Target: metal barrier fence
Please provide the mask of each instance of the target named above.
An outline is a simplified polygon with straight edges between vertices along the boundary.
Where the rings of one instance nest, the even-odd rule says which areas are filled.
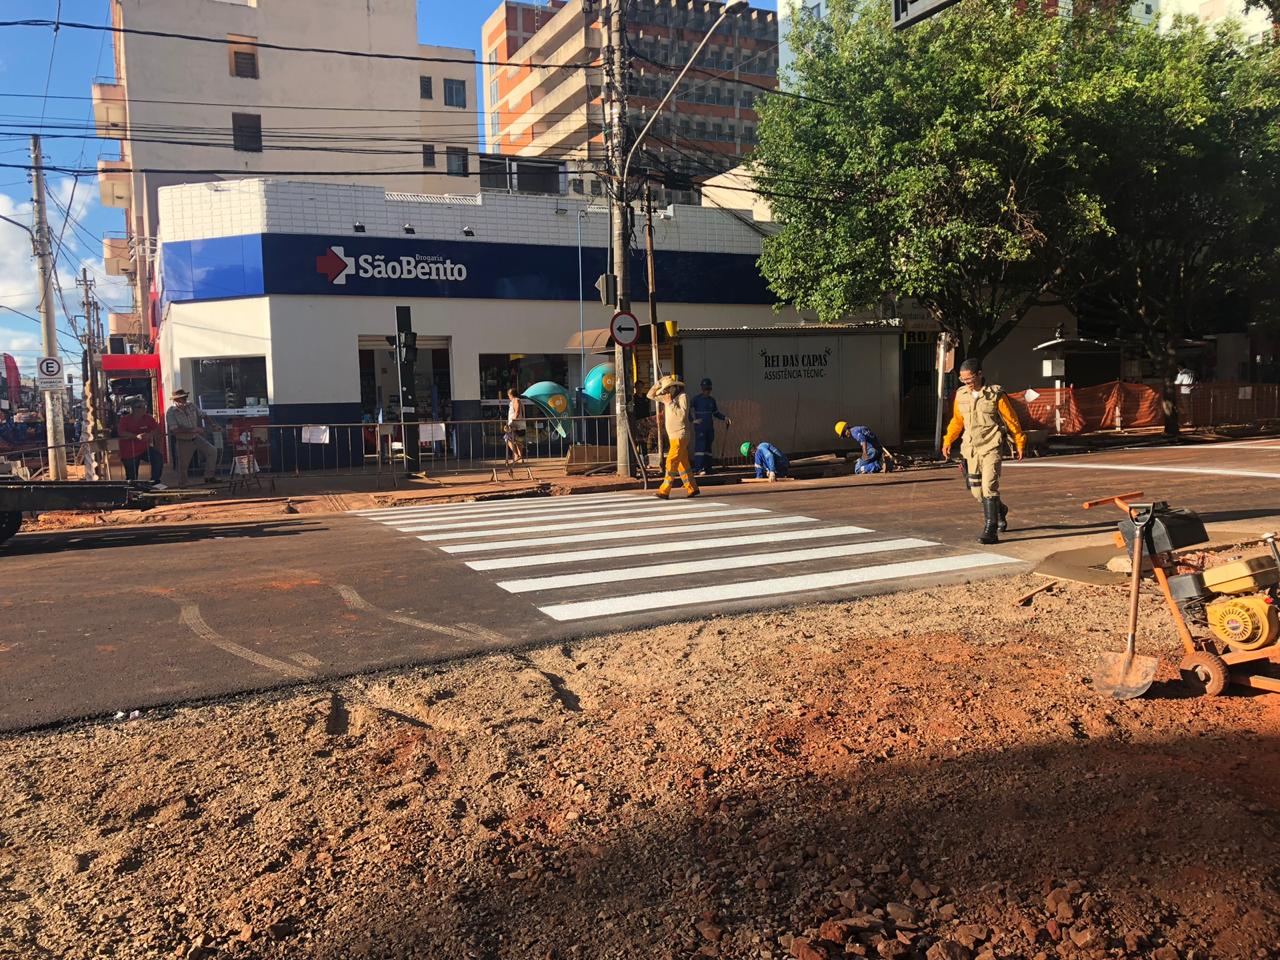
[[[428,422],[404,425],[397,423],[274,425],[253,427],[227,440],[232,450],[224,456],[233,475],[251,472],[291,473],[298,476],[357,475],[393,477],[409,470],[411,457],[405,447],[405,436],[418,428],[418,470],[429,475],[506,471],[513,473],[562,462],[584,472],[615,464],[615,422],[612,416],[567,417],[554,422],[544,417],[525,417],[523,432],[509,432],[505,421],[494,419]]]
[[[513,476],[561,463],[579,473],[612,467],[616,463],[615,422],[612,416],[567,417],[554,422],[544,417],[525,417],[523,432],[509,432],[505,421],[493,419],[431,422],[416,424],[384,423],[269,425],[246,427],[234,434],[214,434],[218,471],[235,479],[260,474],[308,476],[383,476],[393,481],[411,468],[411,459],[403,441],[416,425],[418,433],[418,470],[429,475],[506,472]],[[27,445],[0,450],[0,472],[26,478],[49,477],[49,446]],[[105,475],[124,476],[114,439],[109,454],[101,460]],[[64,444],[69,465],[80,467],[90,444],[83,442]],[[167,467],[172,468],[173,443],[165,442]]]
[[[0,475],[14,476],[23,479],[48,479],[53,475],[50,466],[50,455],[59,447],[43,444],[9,448],[0,447]],[[77,467],[81,462],[80,457],[82,448],[86,445],[82,442],[63,443],[68,465]]]

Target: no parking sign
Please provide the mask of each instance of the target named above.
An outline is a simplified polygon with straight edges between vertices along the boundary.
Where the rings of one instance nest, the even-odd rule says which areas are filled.
[[[37,388],[42,391],[56,391],[63,389],[63,365],[59,357],[41,357],[37,363]]]

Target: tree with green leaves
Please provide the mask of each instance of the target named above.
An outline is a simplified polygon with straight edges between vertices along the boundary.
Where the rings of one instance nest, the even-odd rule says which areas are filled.
[[[1056,253],[1066,244],[1081,242],[1104,227],[1095,197],[1080,189],[1080,167],[1090,150],[1067,137],[1067,120],[1080,80],[1063,67],[1076,64],[1064,54],[1071,22],[1001,0],[970,0],[906,31],[893,32],[884,0],[837,0],[828,19],[800,18],[790,39],[797,54],[791,96],[767,96],[762,112],[755,166],[782,230],[764,244],[761,266],[777,295],[832,322],[891,297],[916,299],[954,339],[962,355],[984,358],[1053,287],[1061,265]]]
[[[1123,22],[1112,35],[1091,38],[1075,46],[1075,54],[1093,67],[1094,79],[1078,103],[1067,130],[1077,142],[1099,145],[1081,178],[1082,188],[1096,197],[1107,226],[1088,243],[1063,249],[1057,290],[1083,324],[1138,346],[1164,383],[1165,428],[1171,435],[1178,432],[1177,348],[1180,342],[1236,326],[1275,308],[1269,301],[1280,262],[1280,53],[1272,45],[1244,46],[1236,34],[1213,32],[1192,21],[1180,21],[1167,33]]]

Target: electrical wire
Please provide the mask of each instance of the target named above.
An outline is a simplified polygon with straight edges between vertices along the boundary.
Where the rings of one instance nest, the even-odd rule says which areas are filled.
[[[346,107],[308,104],[278,104],[256,103],[252,106],[257,109],[308,111],[376,113],[447,114],[456,114],[468,108],[451,107],[435,108],[402,108],[380,107],[373,109],[366,105]],[[128,104],[170,105],[174,106],[245,107],[244,102],[198,101],[128,97],[121,102]],[[0,92],[0,98],[25,99],[40,99],[40,94]],[[93,101],[92,96],[76,95],[49,95],[50,100]]]
[[[60,27],[62,7],[62,0],[57,0],[57,4],[54,21],[50,54],[45,86],[42,102],[41,122],[42,123],[47,110],[49,90],[50,89]]]
[[[40,326],[43,326],[42,321],[36,317],[3,304],[0,304],[0,310],[5,310],[30,321]],[[42,348],[33,348],[29,350],[14,350],[4,351],[12,354],[17,353],[29,353],[42,356],[44,352]],[[70,337],[71,333],[61,330],[56,330],[57,337]],[[77,342],[74,349],[82,349],[81,345]],[[65,344],[61,344],[61,349],[68,349]]]
[[[94,31],[104,31],[112,34],[172,39],[226,46],[251,46],[258,49],[298,53],[310,53],[366,59],[504,67],[521,67],[533,69],[591,69],[601,65],[597,62],[568,62],[561,64],[526,62],[518,63],[447,57],[438,57],[280,44],[257,40],[250,42],[202,35],[66,21],[60,23],[60,28]],[[15,27],[55,27],[55,21],[36,19],[0,21],[0,28]]]
[[[359,177],[414,176],[430,175],[437,172],[431,168],[420,167],[410,170],[392,168],[365,170],[257,170],[214,168],[198,169],[162,167],[133,167],[112,169],[109,173],[130,174],[160,174],[226,176],[238,179],[254,179],[266,177]],[[97,175],[98,171],[90,169],[77,169],[55,165],[44,167],[48,172],[69,176],[84,176]],[[0,163],[0,169],[15,169],[32,170],[31,164]],[[448,174],[460,178],[485,176],[489,171],[468,171],[464,173]],[[538,158],[523,158],[532,162]]]

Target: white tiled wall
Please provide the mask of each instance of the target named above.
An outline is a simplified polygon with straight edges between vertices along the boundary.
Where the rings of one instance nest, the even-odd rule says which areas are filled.
[[[587,204],[566,197],[499,194],[415,200],[389,198],[381,187],[268,180],[242,180],[169,186],[159,191],[161,242],[170,242],[266,232],[320,235],[355,235],[354,224],[363,223],[366,236],[403,237],[408,223],[420,238],[463,241],[463,228],[472,227],[475,241],[570,246],[577,244],[577,215]],[[752,254],[760,254],[760,234],[721,209],[676,205],[671,218],[655,220],[656,249]],[[609,243],[609,219],[604,206],[592,206],[583,223],[583,245],[599,247]],[[643,232],[637,225],[637,242],[643,242]]]

